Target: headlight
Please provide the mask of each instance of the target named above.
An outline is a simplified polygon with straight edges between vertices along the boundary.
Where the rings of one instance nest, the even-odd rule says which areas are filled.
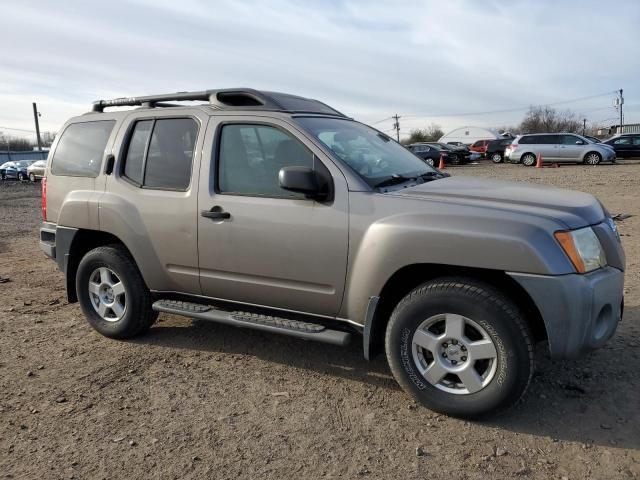
[[[589,226],[578,230],[556,232],[554,235],[569,258],[574,266],[577,272],[584,273],[600,268],[606,265],[606,259],[603,250],[595,233]]]

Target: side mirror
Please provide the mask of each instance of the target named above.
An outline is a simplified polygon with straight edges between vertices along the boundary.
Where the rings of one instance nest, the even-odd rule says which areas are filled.
[[[318,198],[322,196],[320,185],[316,172],[312,168],[301,166],[282,167],[279,172],[279,183],[281,188],[290,191],[303,194],[308,198]]]

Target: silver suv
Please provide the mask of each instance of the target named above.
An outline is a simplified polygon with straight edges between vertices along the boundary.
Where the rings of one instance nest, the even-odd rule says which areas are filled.
[[[342,346],[359,337],[366,360],[383,350],[396,379],[415,399],[431,409],[456,416],[477,417],[509,407],[523,395],[533,375],[533,344],[546,340],[553,359],[574,358],[605,343],[614,334],[622,313],[625,258],[614,222],[599,200],[588,194],[540,186],[467,177],[451,177],[426,164],[387,135],[351,119],[321,102],[285,94],[235,89],[97,101],[90,113],[68,120],[50,151],[43,185],[40,245],[65,274],[69,302],[77,301],[91,326],[107,337],[124,339],[145,333],[163,312]],[[139,107],[129,110],[105,111],[114,106]]]
[[[512,163],[521,163],[528,167],[536,164],[537,155],[541,155],[543,162],[564,163],[582,163],[590,165],[597,165],[603,161],[615,162],[616,154],[612,147],[601,143],[596,143],[580,135],[569,133],[529,134],[517,136],[505,151],[505,158]]]

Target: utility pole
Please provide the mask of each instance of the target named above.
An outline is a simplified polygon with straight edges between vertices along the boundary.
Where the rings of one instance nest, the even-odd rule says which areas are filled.
[[[38,112],[36,103],[35,102],[31,105],[33,105],[33,111],[35,124],[37,141],[38,149],[40,151],[42,151],[42,145],[40,133],[39,122],[39,117],[40,113]]]
[[[623,121],[624,123],[623,116],[623,106],[624,102],[623,93],[623,89],[619,89],[619,99],[620,119],[620,129],[619,134],[623,133]]]
[[[587,119],[585,117],[583,120],[583,129],[582,133],[583,137],[585,135],[586,127],[586,123]]]
[[[400,118],[397,114],[392,117],[395,121],[393,125],[393,127],[396,131],[396,133],[397,141],[400,142],[399,136],[400,132],[400,128],[399,119]]]

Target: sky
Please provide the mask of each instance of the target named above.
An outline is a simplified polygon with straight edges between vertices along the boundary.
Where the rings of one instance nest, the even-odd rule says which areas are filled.
[[[615,91],[624,88],[626,120],[640,122],[640,62],[637,55],[640,42],[640,1],[542,0],[353,1],[345,0],[189,0],[17,1],[1,0],[0,57],[0,133],[28,136],[33,129],[32,101],[38,102],[42,130],[55,132],[67,118],[87,111],[95,99],[220,88],[243,87],[286,92],[319,99],[351,116],[388,132],[392,127],[391,115],[400,114],[401,134],[436,123],[446,130],[469,125],[492,127],[517,125],[530,105],[550,105],[561,110],[569,109],[594,124],[616,124]]]

